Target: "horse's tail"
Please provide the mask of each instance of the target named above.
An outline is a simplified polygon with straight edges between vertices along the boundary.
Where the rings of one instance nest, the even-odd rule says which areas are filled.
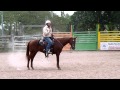
[[[29,57],[29,43],[31,42],[28,42],[27,47],[26,54],[27,60]]]

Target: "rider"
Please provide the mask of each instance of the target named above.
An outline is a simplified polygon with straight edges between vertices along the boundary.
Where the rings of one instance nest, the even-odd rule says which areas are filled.
[[[46,52],[47,54],[50,53],[50,48],[53,44],[53,41],[51,39],[53,34],[52,33],[51,22],[52,21],[48,20],[45,22],[45,26],[43,28],[43,36],[44,40],[48,43],[46,47]]]

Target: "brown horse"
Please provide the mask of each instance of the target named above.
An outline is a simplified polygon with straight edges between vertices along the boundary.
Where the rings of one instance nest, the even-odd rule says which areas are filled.
[[[61,69],[59,65],[59,56],[64,46],[69,43],[70,44],[72,49],[74,50],[75,48],[75,44],[76,38],[75,38],[69,37],[71,38],[60,38],[54,39],[53,54],[56,54],[57,63],[57,67],[59,71]],[[38,51],[45,53],[44,52],[44,46],[42,46],[38,44],[39,40],[30,40],[32,41],[28,42],[26,54],[27,60],[28,60],[27,65],[28,71],[30,69],[29,67],[29,63],[31,59],[31,68],[34,69],[33,66],[33,60]]]

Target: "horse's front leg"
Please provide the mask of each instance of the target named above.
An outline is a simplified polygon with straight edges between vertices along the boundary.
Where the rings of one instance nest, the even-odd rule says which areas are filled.
[[[58,54],[56,54],[57,62],[57,66],[58,70],[62,70],[61,69],[59,65],[59,57],[60,53]]]

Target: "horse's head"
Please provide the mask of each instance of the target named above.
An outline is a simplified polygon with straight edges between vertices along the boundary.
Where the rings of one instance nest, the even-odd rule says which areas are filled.
[[[72,38],[74,37],[71,37],[69,43],[70,44],[72,49],[74,50],[75,49],[76,37]]]

